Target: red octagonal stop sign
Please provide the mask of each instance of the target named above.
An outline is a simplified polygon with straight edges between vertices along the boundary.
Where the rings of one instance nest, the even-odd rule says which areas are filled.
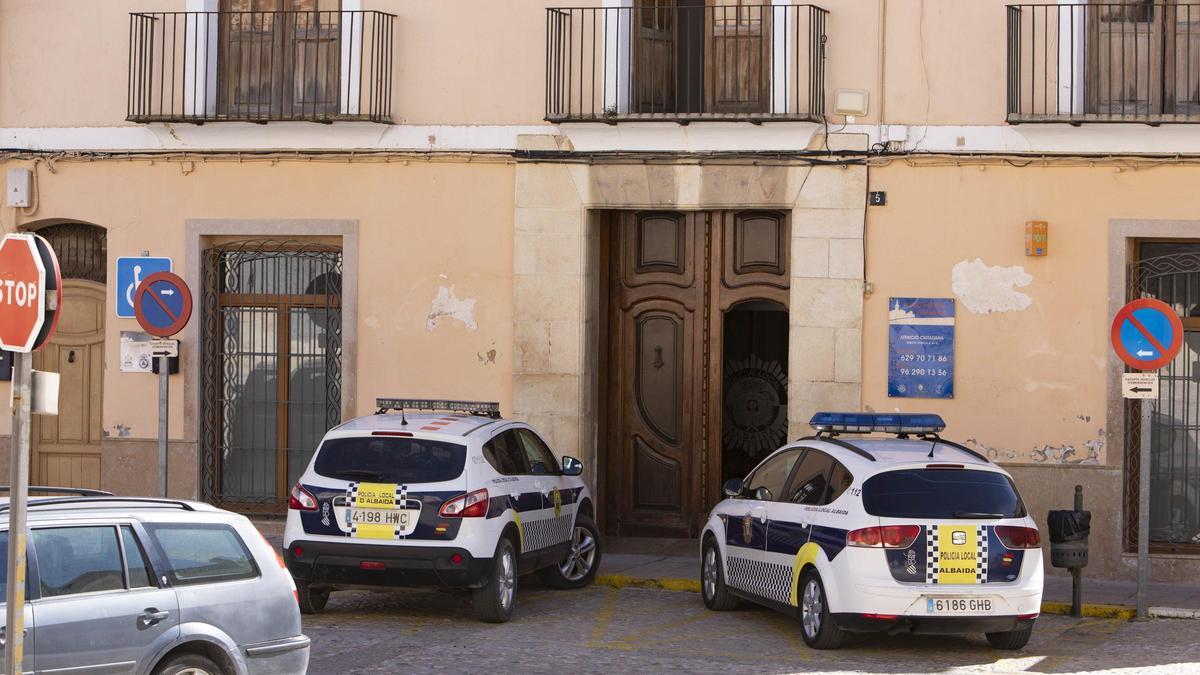
[[[0,348],[18,352],[31,352],[49,337],[48,332],[43,330],[46,319],[47,270],[35,234],[8,234],[0,242]],[[51,274],[57,277],[57,269],[52,269]],[[58,284],[55,278],[52,283],[56,290]],[[54,308],[58,308],[56,296]]]

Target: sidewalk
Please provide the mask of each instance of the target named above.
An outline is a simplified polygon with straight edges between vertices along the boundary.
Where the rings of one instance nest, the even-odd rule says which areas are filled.
[[[681,591],[699,592],[700,556],[698,542],[694,540],[621,537],[606,537],[597,583],[617,587],[642,587]],[[1083,580],[1083,598],[1085,615],[1132,618],[1136,605],[1137,582],[1090,579],[1085,569]],[[1149,592],[1150,615],[1166,618],[1200,618],[1200,584],[1176,584],[1151,582]],[[1071,580],[1069,576],[1048,575],[1044,581],[1043,612],[1061,614],[1069,613],[1071,598]],[[272,545],[282,547],[283,521],[254,521]]]

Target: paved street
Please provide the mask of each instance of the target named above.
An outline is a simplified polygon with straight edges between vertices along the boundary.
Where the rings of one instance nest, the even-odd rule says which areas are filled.
[[[1036,673],[1112,672],[1200,673],[1200,620],[1162,620],[1145,623],[1048,615],[1039,620],[1032,642],[1024,651],[1009,653],[991,650],[981,636],[862,636],[837,652],[813,652],[802,643],[797,623],[771,611],[748,606],[722,615],[705,610],[697,594],[654,590],[593,587],[577,592],[552,591],[524,579],[515,620],[505,625],[478,624],[470,614],[469,596],[461,592],[413,591],[390,593],[348,592],[334,595],[325,614],[306,618],[305,631],[314,639],[310,673],[377,673],[488,670],[536,672],[838,672],[903,673],[907,672]]]

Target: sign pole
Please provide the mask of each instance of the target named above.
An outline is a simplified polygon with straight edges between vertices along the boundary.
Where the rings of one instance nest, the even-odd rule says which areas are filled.
[[[161,355],[158,359],[159,373],[159,466],[158,470],[159,486],[162,497],[168,497],[168,450],[169,366],[170,358]]]
[[[1136,615],[1139,620],[1148,618],[1149,553],[1151,458],[1152,436],[1152,403],[1149,399],[1140,401],[1141,416],[1139,458],[1138,529],[1137,551],[1138,561]]]
[[[6,620],[4,638],[6,673],[21,673],[23,660],[24,616],[26,565],[26,534],[32,388],[32,353],[14,353],[13,392],[13,419],[10,485],[6,605]]]

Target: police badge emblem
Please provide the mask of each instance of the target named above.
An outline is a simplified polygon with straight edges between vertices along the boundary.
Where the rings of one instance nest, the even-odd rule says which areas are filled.
[[[327,500],[322,503],[322,510],[321,508],[322,516],[321,521],[323,525],[327,527],[331,526],[330,513],[330,504]]]
[[[749,545],[753,539],[752,515],[748,514],[744,516],[742,523],[742,536],[745,544]]]
[[[558,488],[552,488],[552,497],[554,508],[554,514],[556,518],[561,515],[562,507],[562,499],[561,494]]]

